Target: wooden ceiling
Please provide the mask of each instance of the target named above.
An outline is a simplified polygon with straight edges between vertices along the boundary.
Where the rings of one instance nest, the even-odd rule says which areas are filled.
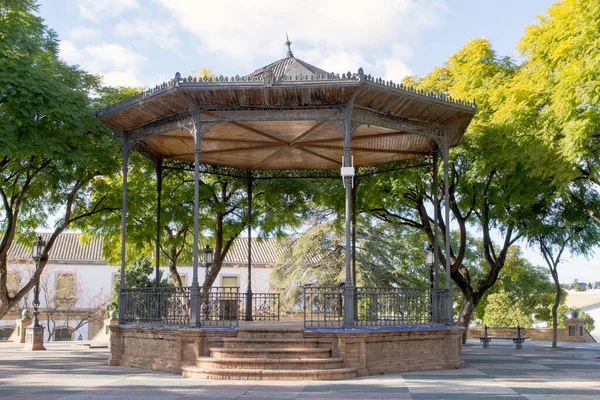
[[[314,108],[344,105],[354,98],[354,107],[388,117],[447,127],[453,146],[458,143],[475,112],[474,106],[455,102],[405,89],[401,90],[389,84],[348,79],[341,79],[334,81],[291,81],[277,82],[268,88],[261,82],[228,82],[177,84],[122,107],[100,114],[98,118],[116,132],[131,131],[184,112],[193,104],[202,108],[223,108],[276,110],[300,108]],[[329,121],[290,118],[290,120],[240,120],[221,123],[212,127],[201,141],[201,162],[213,165],[233,167],[250,170],[291,169],[326,169],[339,168],[342,162],[343,148],[343,134]],[[421,135],[375,124],[363,124],[354,132],[351,142],[351,151],[355,166],[368,166],[432,154],[434,140]],[[194,138],[187,128],[174,128],[159,135],[142,138],[145,151],[164,159],[194,162]],[[212,114],[203,111],[201,119],[214,118]]]

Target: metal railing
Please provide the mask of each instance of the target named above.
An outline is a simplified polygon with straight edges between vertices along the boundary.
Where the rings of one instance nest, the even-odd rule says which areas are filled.
[[[164,287],[160,288],[134,288],[124,289],[121,297],[123,314],[119,322],[123,324],[146,324],[180,326],[192,326],[191,309],[192,287]],[[200,326],[223,326],[234,327],[238,325],[238,320],[245,319],[246,293],[239,293],[239,287],[211,287],[207,292],[199,288]],[[280,320],[279,293],[254,293],[252,296],[253,320]]]
[[[357,317],[355,322],[357,326],[414,325],[430,323],[433,321],[432,308],[432,289],[402,288],[389,288],[385,289],[357,287],[356,291]]]
[[[386,326],[419,325],[435,323],[447,323],[449,313],[447,304],[449,291],[445,289],[393,288],[373,288],[357,287],[354,292],[355,312],[354,322],[356,326]],[[340,287],[304,287],[304,327],[342,327],[344,322],[344,289]]]
[[[340,287],[304,287],[304,323],[305,327],[338,327],[343,325],[343,301],[344,289]]]
[[[200,291],[200,324],[206,326],[237,326],[240,313],[241,294],[238,287],[211,287],[208,292]]]
[[[252,316],[254,321],[279,321],[280,317],[280,297],[279,293],[252,293]],[[242,321],[245,317],[247,293],[241,293],[241,299],[239,317]]]
[[[119,322],[126,324],[154,324],[184,326],[190,326],[190,300],[191,288],[187,287],[182,288],[174,287],[165,288],[133,288],[123,289],[121,298],[123,303],[119,306],[122,308],[122,316]]]

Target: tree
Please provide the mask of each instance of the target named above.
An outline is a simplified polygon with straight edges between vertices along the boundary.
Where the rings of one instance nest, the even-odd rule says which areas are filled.
[[[156,287],[156,278],[150,278],[154,269],[149,259],[144,257],[136,260],[126,265],[124,278],[126,288],[151,288]],[[120,281],[115,281],[112,293],[112,299],[109,306],[109,310],[118,310],[118,304]],[[162,275],[159,271],[159,287],[170,287],[171,285],[167,280],[162,278]]]
[[[44,25],[42,19],[36,16],[37,6],[33,0],[13,0],[0,3],[0,119],[0,209],[2,236],[0,243],[0,317],[4,315],[28,293],[39,279],[48,259],[48,255],[58,235],[75,222],[106,210],[103,199],[91,195],[92,186],[102,177],[114,173],[117,166],[115,155],[119,153],[114,138],[107,129],[95,120],[89,93],[98,88],[99,79],[75,67],[67,65],[58,59],[58,41],[54,32]],[[44,225],[49,214],[60,215],[34,274],[14,295],[10,296],[7,289],[7,253],[16,239],[31,244],[34,236],[32,231]]]
[[[102,324],[107,306],[110,300],[110,294],[102,291],[89,296],[89,292],[83,281],[76,274],[72,274],[73,280],[68,282],[71,286],[67,288],[59,288],[58,276],[53,268],[45,268],[40,280],[41,293],[43,294],[43,303],[45,307],[43,311],[46,317],[46,327],[49,341],[55,336],[56,329],[64,327],[71,331],[75,331],[86,325],[93,323]]]
[[[461,291],[463,299],[458,318],[461,325],[468,327],[472,314],[489,289],[493,287],[506,263],[511,248],[523,235],[523,220],[538,203],[540,194],[551,192],[550,179],[541,179],[534,172],[541,167],[531,161],[531,154],[544,153],[536,161],[549,159],[545,149],[535,141],[525,141],[515,136],[514,122],[495,112],[506,99],[506,88],[518,70],[517,66],[507,58],[498,58],[487,39],[478,39],[469,42],[440,67],[436,68],[424,78],[412,77],[407,82],[427,91],[446,94],[456,98],[475,98],[478,111],[460,145],[451,152],[449,179],[449,196],[451,221],[442,220],[437,228],[443,234],[447,223],[457,226],[458,241],[451,244],[450,255],[440,249],[439,256],[443,267],[447,256],[450,258],[452,279]],[[435,205],[430,184],[430,177],[424,169],[395,172],[392,176],[382,177],[370,185],[366,208],[376,218],[423,231],[433,245],[434,220],[432,210],[437,209],[442,217],[442,197]],[[469,239],[479,235],[480,251],[486,266],[484,274],[476,277],[472,267],[465,262]],[[492,241],[493,233],[501,237],[497,244]],[[443,236],[439,246],[444,249]],[[443,194],[441,186],[436,189]]]
[[[304,285],[315,285],[327,287],[339,287],[344,280],[345,272],[345,256],[343,242],[344,234],[340,226],[333,221],[322,221],[318,218],[310,222],[310,228],[295,238],[283,241],[284,250],[277,265],[270,276],[275,287],[281,289],[283,293],[281,301],[284,308],[291,310],[302,304],[303,289]]]
[[[520,300],[515,300],[503,290],[499,290],[498,292],[488,295],[486,310],[482,322],[486,325],[497,327],[513,327],[517,326],[524,327],[531,327],[533,321],[530,314],[527,314]]]
[[[551,321],[551,315],[548,306],[554,300],[554,285],[549,276],[549,273],[541,267],[534,266],[523,257],[520,247],[515,246],[509,251],[506,264],[500,273],[495,286],[489,289],[478,305],[475,313],[478,319],[485,320],[488,312],[489,296],[502,291],[511,299],[519,303],[521,308],[520,311],[523,315],[531,316],[535,321]],[[481,263],[481,268],[485,267],[485,263]]]
[[[576,202],[572,202],[570,197],[565,198],[557,197],[549,204],[545,213],[532,220],[529,235],[530,242],[538,247],[549,269],[555,285],[555,298],[552,307],[552,326],[553,330],[552,347],[557,348],[558,309],[561,302],[562,292],[558,275],[558,267],[563,258],[564,252],[568,250],[573,254],[589,254],[594,246],[600,241],[600,227],[594,223],[592,216]]]

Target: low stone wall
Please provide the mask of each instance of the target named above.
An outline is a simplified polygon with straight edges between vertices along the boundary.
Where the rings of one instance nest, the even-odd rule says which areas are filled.
[[[521,328],[521,336],[530,336],[530,340],[539,341],[552,341],[552,328]],[[584,336],[569,336],[569,331],[565,328],[560,328],[558,331],[558,340],[568,342],[595,342],[594,338],[590,335],[588,331],[584,329]],[[488,336],[514,336],[517,332],[517,328],[496,328],[488,327]],[[483,327],[470,327],[467,336],[470,339],[476,339],[483,336]]]
[[[339,330],[311,332],[305,330],[304,337],[318,339],[319,347],[332,349],[332,357],[342,357],[344,367],[357,367],[359,376],[373,375],[383,373],[430,370],[455,369],[464,366],[462,358],[462,328],[443,328],[422,330],[388,330],[384,331],[370,330],[345,331]],[[196,357],[209,355],[208,348],[221,345],[223,337],[237,337],[237,331],[139,327],[135,326],[113,325],[111,329],[110,355],[109,364],[116,366],[128,366],[180,373],[182,366],[195,364]]]
[[[126,366],[180,373],[182,366],[195,364],[195,358],[202,355],[207,356],[210,343],[223,337],[236,337],[236,331],[216,331],[178,328],[161,328],[119,325],[111,325],[109,366]]]
[[[363,331],[313,332],[305,332],[305,338],[319,338],[319,346],[332,347],[333,357],[343,357],[345,367],[357,367],[359,376],[373,375],[382,373],[450,369],[456,369],[465,366],[462,357],[462,328],[412,330]]]

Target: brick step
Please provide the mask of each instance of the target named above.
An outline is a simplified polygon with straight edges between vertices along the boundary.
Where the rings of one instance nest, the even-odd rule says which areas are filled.
[[[275,338],[277,339],[269,338],[222,338],[223,348],[241,348],[239,347],[248,348],[316,348],[318,344],[318,339],[305,339]]]
[[[200,379],[231,380],[337,380],[355,378],[357,375],[357,368],[341,368],[318,370],[292,370],[260,369],[237,369],[217,368],[211,369],[194,366],[182,366],[182,374],[184,377]]]
[[[329,358],[331,355],[331,349],[323,348],[234,348],[212,347],[209,349],[211,357],[224,358],[268,358],[272,359],[293,358],[297,359],[310,358]]]
[[[281,339],[304,339],[304,330],[299,328],[274,329],[270,328],[238,328],[237,338],[246,338],[251,339],[258,338]]]
[[[288,359],[282,358],[278,359],[272,358],[227,358],[205,357],[198,357],[196,360],[196,366],[206,369],[245,369],[284,370],[307,370],[330,369],[338,369],[343,367],[343,359],[339,358],[306,358],[302,359],[292,358]]]

